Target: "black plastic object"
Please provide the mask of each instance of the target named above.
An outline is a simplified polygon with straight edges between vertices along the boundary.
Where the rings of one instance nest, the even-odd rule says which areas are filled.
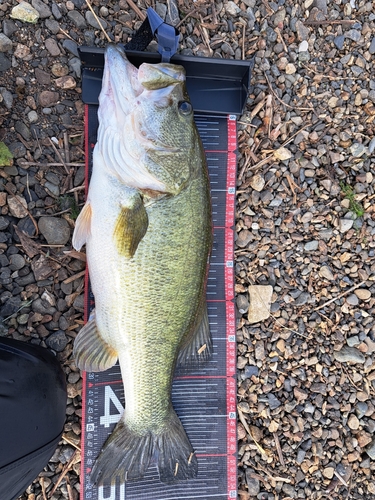
[[[176,55],[171,58],[171,63],[182,65],[186,69],[187,81],[187,89],[195,112],[206,113],[241,115],[247,100],[251,70],[253,62],[211,58],[205,58]],[[104,63],[104,49],[83,46],[78,49],[83,66],[82,79],[82,101],[87,104],[98,104],[98,98],[101,88]],[[159,53],[132,51],[125,51],[129,61],[137,67],[144,62],[151,63],[158,63],[162,59]]]
[[[23,493],[28,486],[48,462],[55,450],[62,433],[66,415],[66,386],[64,373],[56,357],[45,348],[6,338],[0,338],[0,496],[0,500],[13,500]]]
[[[147,8],[147,14],[149,21],[153,34],[157,33],[158,47],[158,51],[161,55],[161,62],[169,62],[171,58],[177,51],[179,43],[179,32],[172,26],[164,22],[162,18],[151,8]]]

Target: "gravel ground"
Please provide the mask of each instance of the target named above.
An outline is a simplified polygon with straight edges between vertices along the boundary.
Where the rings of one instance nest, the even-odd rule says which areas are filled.
[[[375,2],[336,0],[278,0],[209,1],[172,0],[154,4],[158,13],[174,24],[180,23],[181,50],[183,54],[242,59],[256,59],[246,111],[239,121],[238,202],[236,216],[236,287],[238,312],[239,478],[239,499],[375,499],[375,361],[375,329],[373,316],[375,302],[374,221],[375,77],[373,62],[375,51]],[[79,499],[80,375],[71,357],[73,340],[82,325],[84,255],[71,250],[71,233],[83,199],[83,107],[80,97],[80,68],[76,45],[105,46],[106,39],[84,0],[52,1],[32,0],[37,24],[14,19],[16,0],[0,3],[0,137],[14,154],[14,165],[0,169],[0,334],[42,345],[55,351],[66,372],[69,396],[64,437],[46,469],[20,498],[27,500]],[[126,43],[140,24],[139,12],[151,5],[144,0],[131,4],[109,0],[106,4],[91,2],[112,41]],[[271,315],[259,324],[248,321],[250,285],[272,285]]]

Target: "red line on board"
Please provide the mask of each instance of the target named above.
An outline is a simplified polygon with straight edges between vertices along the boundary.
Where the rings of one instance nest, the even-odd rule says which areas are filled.
[[[197,459],[198,458],[207,457],[226,457],[229,455],[227,454],[196,454]]]

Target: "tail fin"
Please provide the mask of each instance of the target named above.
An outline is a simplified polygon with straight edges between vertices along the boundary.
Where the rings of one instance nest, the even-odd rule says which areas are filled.
[[[149,431],[140,435],[130,429],[123,420],[119,422],[106,442],[93,467],[90,478],[92,483],[114,482],[115,476],[119,476],[122,481],[138,479],[143,478],[153,456],[157,457],[160,481],[167,484],[188,480],[197,476],[198,468],[197,460],[190,442],[180,421],[172,408],[170,418],[160,433]]]

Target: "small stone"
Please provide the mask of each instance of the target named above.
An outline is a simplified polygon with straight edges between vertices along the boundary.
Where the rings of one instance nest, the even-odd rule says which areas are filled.
[[[298,402],[303,401],[308,398],[308,394],[297,386],[293,388],[293,391],[294,395]]]
[[[357,158],[363,155],[366,151],[366,147],[361,143],[353,143],[349,148],[352,155]]]
[[[348,425],[351,430],[357,430],[359,427],[359,421],[356,415],[352,414],[351,414],[348,420]]]
[[[348,38],[356,42],[358,42],[359,41],[361,37],[361,33],[359,30],[351,29],[345,33],[346,38]]]
[[[28,119],[30,123],[34,123],[38,121],[38,114],[33,110],[31,110],[28,114]]]
[[[27,216],[28,215],[27,208],[27,204],[26,200],[22,197],[18,195],[14,196],[8,196],[8,205],[10,213],[15,217],[19,218],[23,218]]]
[[[265,358],[266,357],[264,344],[263,341],[257,341],[255,344],[254,355],[256,360],[261,361],[263,361]]]
[[[57,198],[60,194],[60,190],[58,186],[48,181],[44,184],[44,188],[53,196]]]
[[[18,43],[16,48],[14,52],[14,56],[19,59],[24,59],[28,57],[30,53],[30,49],[28,46]]]
[[[15,254],[10,256],[10,268],[12,271],[21,269],[25,266],[26,262],[24,258],[21,254]]]
[[[72,21],[77,28],[82,29],[86,28],[87,26],[86,22],[83,16],[76,10],[71,10],[73,11],[69,11],[67,15],[70,20]]]
[[[236,241],[236,245],[241,248],[242,248],[246,247],[249,242],[253,239],[251,232],[246,229],[243,229],[238,233]]]
[[[268,394],[267,399],[268,399],[268,403],[271,410],[273,410],[277,408],[281,405],[281,402],[272,394]]]
[[[0,52],[7,52],[11,50],[12,48],[12,42],[5,34],[0,32]]]
[[[250,304],[248,314],[248,321],[251,323],[257,323],[264,320],[268,318],[270,314],[270,310],[271,302],[273,291],[273,287],[269,285],[250,285],[248,289],[250,297]]]
[[[2,318],[6,318],[16,313],[19,309],[21,305],[21,299],[18,297],[10,297],[4,304],[0,309],[0,315]]]
[[[236,303],[238,310],[240,314],[245,314],[248,310],[249,306],[249,302],[244,294],[238,294],[237,298],[236,299]]]
[[[52,64],[51,70],[52,74],[57,77],[60,77],[68,75],[69,71],[69,70],[68,66],[59,62]]]
[[[72,89],[76,87],[76,82],[72,76],[70,76],[66,75],[56,79],[55,82],[57,86],[61,88],[66,90],[68,89]]]
[[[7,71],[12,65],[10,60],[2,53],[0,51],[0,73],[3,72]]]
[[[261,192],[265,184],[265,180],[263,176],[260,174],[255,174],[251,179],[250,184],[252,188],[256,191]]]
[[[368,410],[368,405],[364,402],[358,402],[355,409],[357,414],[357,417],[360,419],[364,416]]]
[[[319,243],[317,240],[312,240],[314,241],[307,242],[304,246],[304,250],[307,251],[314,251],[318,249]]]
[[[299,41],[306,41],[309,39],[310,35],[310,31],[308,27],[304,25],[304,24],[301,20],[297,20],[295,27],[297,32],[297,36]]]
[[[85,18],[88,24],[94,28],[97,29],[101,29],[101,27],[99,23],[96,18],[90,10],[87,10],[85,16]],[[107,23],[105,20],[101,19],[99,19],[102,26],[104,30],[107,28]]]
[[[354,347],[360,344],[361,343],[358,336],[352,336],[347,338],[347,345],[350,347]]]
[[[354,294],[350,294],[346,299],[346,301],[349,305],[353,306],[357,306],[359,302],[358,296]]]
[[[257,377],[259,374],[259,369],[257,366],[251,365],[246,365],[244,371],[244,377],[246,378],[250,378],[253,376]]]
[[[343,218],[345,219],[340,219],[339,224],[339,231],[342,233],[344,233],[348,231],[352,228],[354,221],[351,219],[347,219]]]
[[[294,64],[290,63],[289,62],[286,66],[285,71],[286,74],[290,75],[296,73],[297,70]]]
[[[48,30],[52,32],[50,33],[57,34],[58,34],[60,30],[60,26],[58,22],[56,20],[52,19],[46,19],[45,24]]]
[[[375,438],[371,443],[366,449],[365,451],[366,451],[369,457],[373,460],[375,460]]]
[[[52,13],[56,20],[58,21],[62,19],[62,15],[59,8],[57,4],[53,2],[52,5],[51,10],[52,8]]]
[[[343,47],[345,39],[345,35],[338,35],[340,36],[336,36],[333,41],[338,50],[341,50]]]
[[[335,468],[331,466],[324,468],[322,473],[324,477],[329,478],[327,479],[332,479],[333,476],[335,471]]]
[[[56,41],[52,38],[49,38],[45,40],[45,46],[49,53],[53,56],[57,56],[61,55],[61,52]]]
[[[43,107],[43,108],[47,108],[51,106],[56,104],[59,100],[59,95],[57,92],[49,91],[42,91],[39,95],[39,105]]]
[[[356,435],[357,441],[358,441],[358,445],[362,448],[366,447],[372,440],[372,435],[364,431],[362,431]]]
[[[300,44],[298,48],[298,52],[304,52],[308,51],[308,42],[305,40],[303,40]]]
[[[38,82],[39,83],[43,85],[50,85],[51,81],[51,77],[50,74],[44,71],[39,68],[35,68],[35,76]]]
[[[68,241],[70,237],[70,228],[68,223],[65,219],[54,217],[47,216],[39,218],[38,226],[40,231],[50,245],[55,244],[65,245]]]
[[[245,471],[246,479],[246,483],[248,488],[248,492],[250,496],[255,497],[259,494],[260,490],[260,484],[259,480],[255,477],[251,477],[254,472],[252,469],[246,469]]]
[[[336,360],[340,362],[346,362],[359,363],[363,364],[365,361],[365,357],[359,350],[354,347],[343,346],[339,351],[334,351],[333,355]]]
[[[242,11],[234,1],[231,0],[225,5],[225,9],[226,11],[229,15],[234,17]]]
[[[37,10],[32,7],[29,3],[25,2],[21,2],[21,3],[14,7],[11,12],[10,17],[21,21],[33,24],[37,23],[40,16]]]
[[[363,72],[363,68],[360,67],[356,65],[354,65],[350,67],[351,71],[354,75],[355,77],[359,77]]]
[[[329,281],[334,280],[334,276],[330,268],[326,265],[323,265],[319,270],[319,276],[326,279],[331,280]]]
[[[371,295],[371,294],[370,290],[365,289],[361,288],[358,288],[358,289],[354,291],[355,295],[361,300],[366,300],[370,299]]]
[[[61,330],[57,330],[57,331],[52,333],[49,337],[47,337],[45,341],[47,346],[57,352],[62,352],[65,348],[68,343],[68,339],[65,333]]]
[[[373,37],[368,50],[370,53],[371,54],[375,54],[375,37]]]
[[[41,19],[45,19],[51,16],[53,14],[48,6],[48,5],[41,0],[32,0],[31,4],[38,12]]]
[[[309,293],[307,292],[301,292],[303,293],[299,294],[294,303],[295,305],[300,306],[304,305],[309,301],[311,297]]]
[[[77,43],[72,40],[71,40],[68,39],[63,41],[63,45],[64,49],[65,49],[72,54],[77,57],[79,57],[78,48],[78,47]]]
[[[13,95],[10,91],[3,87],[0,87],[0,93],[2,97],[2,101],[5,106],[8,110],[12,109],[13,103]]]

